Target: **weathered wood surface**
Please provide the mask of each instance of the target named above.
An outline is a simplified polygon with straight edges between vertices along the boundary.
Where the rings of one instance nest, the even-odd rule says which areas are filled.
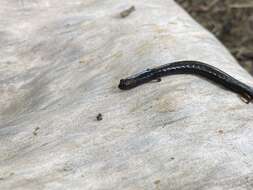
[[[141,1],[121,0],[96,1],[92,0],[74,0],[68,1],[54,0],[36,1],[26,0],[20,1],[0,0],[0,7],[0,117],[0,189],[22,190],[47,189],[57,190],[68,189],[74,190],[81,189],[116,189],[165,189],[191,190],[196,189],[220,190],[225,189],[253,189],[253,105],[243,103],[236,94],[232,93],[196,76],[169,76],[159,83],[150,83],[129,91],[120,91],[117,87],[119,79],[146,68],[178,60],[200,60],[216,66],[248,84],[253,86],[253,79],[236,62],[222,45],[211,35],[188,16],[180,7],[170,0],[146,0]],[[120,12],[133,5],[136,10],[124,18],[119,17]],[[102,112],[103,120],[98,122],[95,116]]]

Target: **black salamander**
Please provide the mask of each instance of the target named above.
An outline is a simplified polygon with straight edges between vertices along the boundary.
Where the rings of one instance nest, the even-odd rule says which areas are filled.
[[[124,79],[121,79],[118,87],[122,90],[128,90],[148,82],[156,80],[161,82],[161,77],[178,74],[192,74],[201,76],[215,82],[232,91],[241,95],[247,104],[253,99],[253,88],[239,81],[226,73],[215,67],[198,61],[179,61],[160,66],[155,68],[147,69],[144,71]]]

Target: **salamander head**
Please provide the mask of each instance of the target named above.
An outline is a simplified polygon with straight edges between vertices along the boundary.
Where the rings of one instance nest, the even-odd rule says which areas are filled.
[[[142,72],[136,74],[124,79],[121,79],[119,84],[118,87],[122,90],[128,90],[138,86],[142,84],[146,83],[155,79],[155,75],[154,71],[150,69],[147,69]]]
[[[138,86],[138,84],[136,80],[134,79],[121,79],[119,84],[118,87],[122,90],[128,90],[133,88],[137,86]]]

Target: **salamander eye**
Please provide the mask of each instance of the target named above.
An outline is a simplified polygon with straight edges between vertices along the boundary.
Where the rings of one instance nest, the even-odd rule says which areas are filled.
[[[124,86],[129,86],[127,85],[131,84],[130,80],[122,79],[120,80],[120,84]]]
[[[120,84],[124,84],[125,83],[125,79],[120,79]]]

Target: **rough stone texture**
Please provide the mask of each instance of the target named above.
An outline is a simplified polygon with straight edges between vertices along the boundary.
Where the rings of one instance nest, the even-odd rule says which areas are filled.
[[[0,0],[0,9],[0,120],[0,190],[34,190],[47,189],[58,190],[69,189],[74,190],[81,189],[102,190],[121,189],[131,190],[148,189],[164,190],[171,189],[186,190],[199,189],[214,190],[231,189],[240,190],[253,188],[253,105],[243,103],[237,95],[199,77],[187,75],[165,77],[162,82],[146,84],[129,91],[120,91],[117,86],[120,79],[146,68],[178,60],[200,60],[216,66],[248,84],[253,86],[253,79],[237,63],[224,47],[210,34],[189,17],[180,7],[171,0],[73,0],[69,1],[55,0],[31,1]],[[125,18],[120,18],[119,13],[135,5],[135,11]],[[98,113],[102,113],[103,121],[95,120]]]

